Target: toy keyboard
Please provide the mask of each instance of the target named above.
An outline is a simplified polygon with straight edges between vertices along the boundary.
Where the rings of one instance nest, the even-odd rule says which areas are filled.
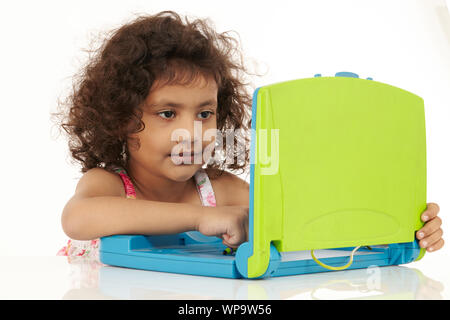
[[[423,99],[405,90],[367,78],[362,80],[355,73],[341,72],[332,77],[323,77],[317,73],[314,77],[277,83],[256,89],[253,96],[249,204],[249,241],[240,245],[235,254],[224,254],[225,247],[219,238],[205,236],[195,231],[165,236],[119,235],[100,238],[100,259],[102,263],[115,266],[157,271],[230,278],[262,278],[377,266],[397,265],[419,260],[426,253],[419,246],[414,234],[423,225],[419,216],[426,208],[426,137]]]

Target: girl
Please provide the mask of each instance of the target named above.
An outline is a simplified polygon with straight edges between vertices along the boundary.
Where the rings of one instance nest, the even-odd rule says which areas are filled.
[[[235,248],[248,239],[248,210],[249,184],[226,170],[245,170],[249,162],[249,137],[244,135],[244,147],[235,135],[229,149],[220,137],[228,130],[250,130],[251,97],[242,78],[247,72],[243,65],[239,52],[235,52],[237,41],[226,33],[218,34],[204,20],[184,21],[177,13],[166,11],[152,16],[142,16],[116,30],[102,46],[77,79],[73,93],[66,102],[68,113],[63,115],[61,126],[69,136],[69,145],[72,157],[81,163],[83,175],[79,181],[74,195],[65,206],[62,215],[62,229],[71,239],[59,253],[70,257],[77,256],[98,259],[98,238],[115,234],[170,234],[194,230],[200,231],[203,235],[221,237],[225,245]],[[440,208],[431,202],[422,216],[427,223],[417,234],[422,246],[435,251],[443,246],[441,220],[436,216]],[[208,153],[217,144],[224,145],[225,155],[219,157],[215,149]],[[242,154],[237,154],[233,145],[240,142]],[[237,157],[244,160],[243,164],[235,161]]]

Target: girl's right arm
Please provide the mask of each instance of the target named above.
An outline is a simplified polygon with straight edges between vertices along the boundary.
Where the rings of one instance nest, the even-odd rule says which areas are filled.
[[[76,240],[90,240],[105,236],[120,234],[172,234],[198,229],[198,221],[205,208],[199,205],[142,200],[125,198],[122,181],[119,176],[100,168],[93,168],[86,172],[79,181],[76,188],[75,194],[64,207],[61,219],[63,229],[67,236]]]
[[[76,240],[91,240],[106,236],[120,234],[142,234],[149,235],[172,234],[195,230],[209,236],[217,236],[223,239],[225,244],[236,247],[248,238],[248,208],[246,204],[212,207],[182,203],[174,203],[133,199],[126,199],[122,181],[119,176],[100,168],[93,168],[86,172],[79,181],[76,188],[75,194],[64,207],[61,220],[63,229],[67,236]]]

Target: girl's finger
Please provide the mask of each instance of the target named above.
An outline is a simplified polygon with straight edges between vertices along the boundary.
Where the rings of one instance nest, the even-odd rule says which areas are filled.
[[[223,241],[223,244],[228,247],[234,249],[232,250],[236,250],[239,246],[234,244],[231,244],[225,241]]]
[[[444,244],[444,240],[442,238],[440,239],[435,243],[428,247],[427,250],[429,252],[433,252],[438,250],[442,248]]]
[[[436,203],[427,203],[427,208],[421,215],[421,220],[425,222],[432,219],[436,217],[439,212],[440,208],[439,207]]]
[[[239,246],[236,242],[236,240],[234,236],[231,236],[227,234],[223,234],[222,237],[223,241],[222,242],[223,244],[234,249],[235,249]]]
[[[419,241],[419,245],[423,248],[428,248],[433,246],[436,242],[442,238],[443,233],[442,229],[438,229],[437,231]]]
[[[223,241],[222,242],[223,244],[229,247],[231,247],[231,244],[226,240],[222,237]]]
[[[426,223],[417,233],[416,235],[418,239],[422,239],[432,234],[440,228],[442,224],[442,222],[441,218],[437,217],[435,217],[435,218]]]

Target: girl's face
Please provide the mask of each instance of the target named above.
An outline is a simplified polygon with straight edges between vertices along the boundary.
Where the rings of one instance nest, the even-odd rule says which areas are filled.
[[[201,76],[188,86],[178,85],[169,85],[159,86],[155,83],[143,105],[143,121],[146,129],[132,136],[139,139],[140,149],[129,147],[130,161],[145,170],[157,175],[166,177],[174,181],[185,181],[191,178],[195,173],[208,159],[214,146],[216,136],[217,122],[216,114],[217,110],[217,100],[218,88],[216,82],[212,79],[207,80]],[[184,158],[178,155],[185,153]]]

